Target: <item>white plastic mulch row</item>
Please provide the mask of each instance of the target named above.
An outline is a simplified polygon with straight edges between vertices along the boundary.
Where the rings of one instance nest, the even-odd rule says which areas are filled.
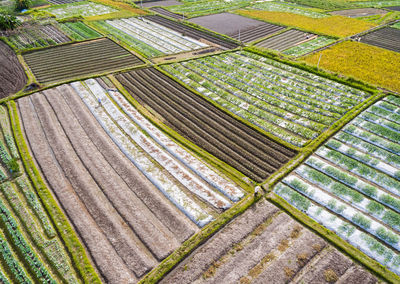
[[[218,190],[230,199],[235,202],[242,198],[245,194],[236,185],[220,176],[207,166],[185,150],[180,146],[164,134],[139,113],[125,98],[120,92],[109,90],[108,92],[114,100],[125,113],[138,125],[160,145],[172,155],[184,164],[199,176]]]
[[[75,82],[70,84],[76,91],[103,128],[121,150],[135,165],[161,192],[194,222],[200,226],[203,226],[210,222],[213,218],[181,190],[175,182],[164,173],[162,169],[151,161],[141,148],[135,145],[125,133],[123,133],[116,123],[111,118],[104,108],[99,106],[98,99],[102,97],[102,91],[100,94],[91,92],[82,82]],[[84,82],[93,88],[97,83],[95,80],[91,79]],[[133,133],[134,127],[133,125],[129,128]],[[104,105],[102,100],[102,107]],[[104,103],[106,102],[103,97]]]

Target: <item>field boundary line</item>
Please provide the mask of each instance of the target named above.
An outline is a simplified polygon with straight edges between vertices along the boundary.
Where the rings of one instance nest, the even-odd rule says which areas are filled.
[[[86,252],[71,224],[53,196],[50,190],[46,185],[41,176],[31,156],[22,131],[17,109],[15,101],[8,101],[7,106],[9,113],[11,126],[16,143],[21,156],[22,161],[27,174],[32,183],[34,188],[42,201],[46,211],[49,215],[59,235],[61,240],[67,249],[67,251],[72,260],[73,265],[85,283],[102,283]]]

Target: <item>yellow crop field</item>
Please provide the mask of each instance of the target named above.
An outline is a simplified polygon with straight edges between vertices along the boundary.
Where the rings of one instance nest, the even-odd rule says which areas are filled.
[[[380,86],[393,91],[400,92],[400,82],[399,78],[400,64],[400,53],[390,51],[380,48],[357,42],[346,41],[323,51],[319,66],[324,69],[346,75],[361,80],[365,81],[373,85]],[[306,62],[313,65],[317,65],[321,52],[303,58]]]
[[[301,15],[291,13],[251,10],[238,10],[237,12],[242,15],[274,23],[297,27],[310,31],[327,35],[339,37],[344,37],[353,35],[369,29],[377,25],[372,23],[337,15],[323,18],[313,18]]]

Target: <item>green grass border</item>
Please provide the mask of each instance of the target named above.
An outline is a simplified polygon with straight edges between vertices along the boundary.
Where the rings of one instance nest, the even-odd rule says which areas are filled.
[[[72,259],[72,263],[84,283],[101,283],[100,277],[99,277],[87,255],[85,250],[73,228],[50,191],[47,187],[34,163],[23,135],[17,109],[15,101],[9,101],[7,104],[10,118],[11,126],[18,149],[25,169],[27,174],[46,209],[47,212],[51,218],[60,238],[64,243]]]
[[[335,233],[312,219],[307,215],[294,207],[281,197],[272,192],[266,195],[266,199],[288,214],[296,220],[311,230],[319,235],[350,258],[361,264],[368,269],[374,274],[379,277],[382,278],[390,283],[400,283],[400,277],[383,266],[341,238]]]

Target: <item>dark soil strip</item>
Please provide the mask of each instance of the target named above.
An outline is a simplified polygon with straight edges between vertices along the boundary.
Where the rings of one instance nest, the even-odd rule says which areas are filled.
[[[238,46],[235,42],[224,39],[219,38],[210,32],[201,31],[187,25],[159,16],[155,15],[147,16],[145,18],[159,24],[181,33],[182,33],[197,40],[204,39],[208,41],[219,45],[228,49],[233,49]]]
[[[284,32],[281,34],[271,37],[257,44],[256,45],[261,47],[273,49],[280,51],[281,51],[285,50],[302,42],[304,42],[312,39],[315,35],[297,30],[291,30]]]
[[[4,42],[0,41],[0,98],[4,98],[21,90],[25,85],[27,81],[26,75],[22,66],[19,62],[17,57],[11,48],[7,46]]]
[[[135,99],[149,106],[157,112],[165,119],[167,124],[185,137],[212,154],[256,181],[261,182],[274,172],[295,155],[294,151],[287,149],[263,136],[259,133],[238,121],[201,98],[186,89],[165,75],[154,69],[142,69],[133,72],[121,74],[116,76]]]
[[[105,72],[139,65],[144,63],[140,59],[110,40],[108,38],[80,43],[62,46],[37,51],[24,54],[24,58],[39,82],[45,83],[58,81],[86,75]]]
[[[241,31],[239,36],[239,32],[234,34],[230,36],[243,42],[248,43],[260,38],[268,36],[278,32],[284,29],[285,27],[275,25],[266,23],[266,24],[247,30],[243,31]]]
[[[150,8],[150,10],[151,10],[162,15],[170,17],[176,19],[182,19],[182,15],[176,14],[165,9],[158,7],[153,7],[155,8]]]
[[[400,52],[400,29],[393,28],[389,27],[387,27],[372,32],[368,34],[367,34],[361,38],[361,42],[362,42],[383,48],[394,51],[399,52]]]

